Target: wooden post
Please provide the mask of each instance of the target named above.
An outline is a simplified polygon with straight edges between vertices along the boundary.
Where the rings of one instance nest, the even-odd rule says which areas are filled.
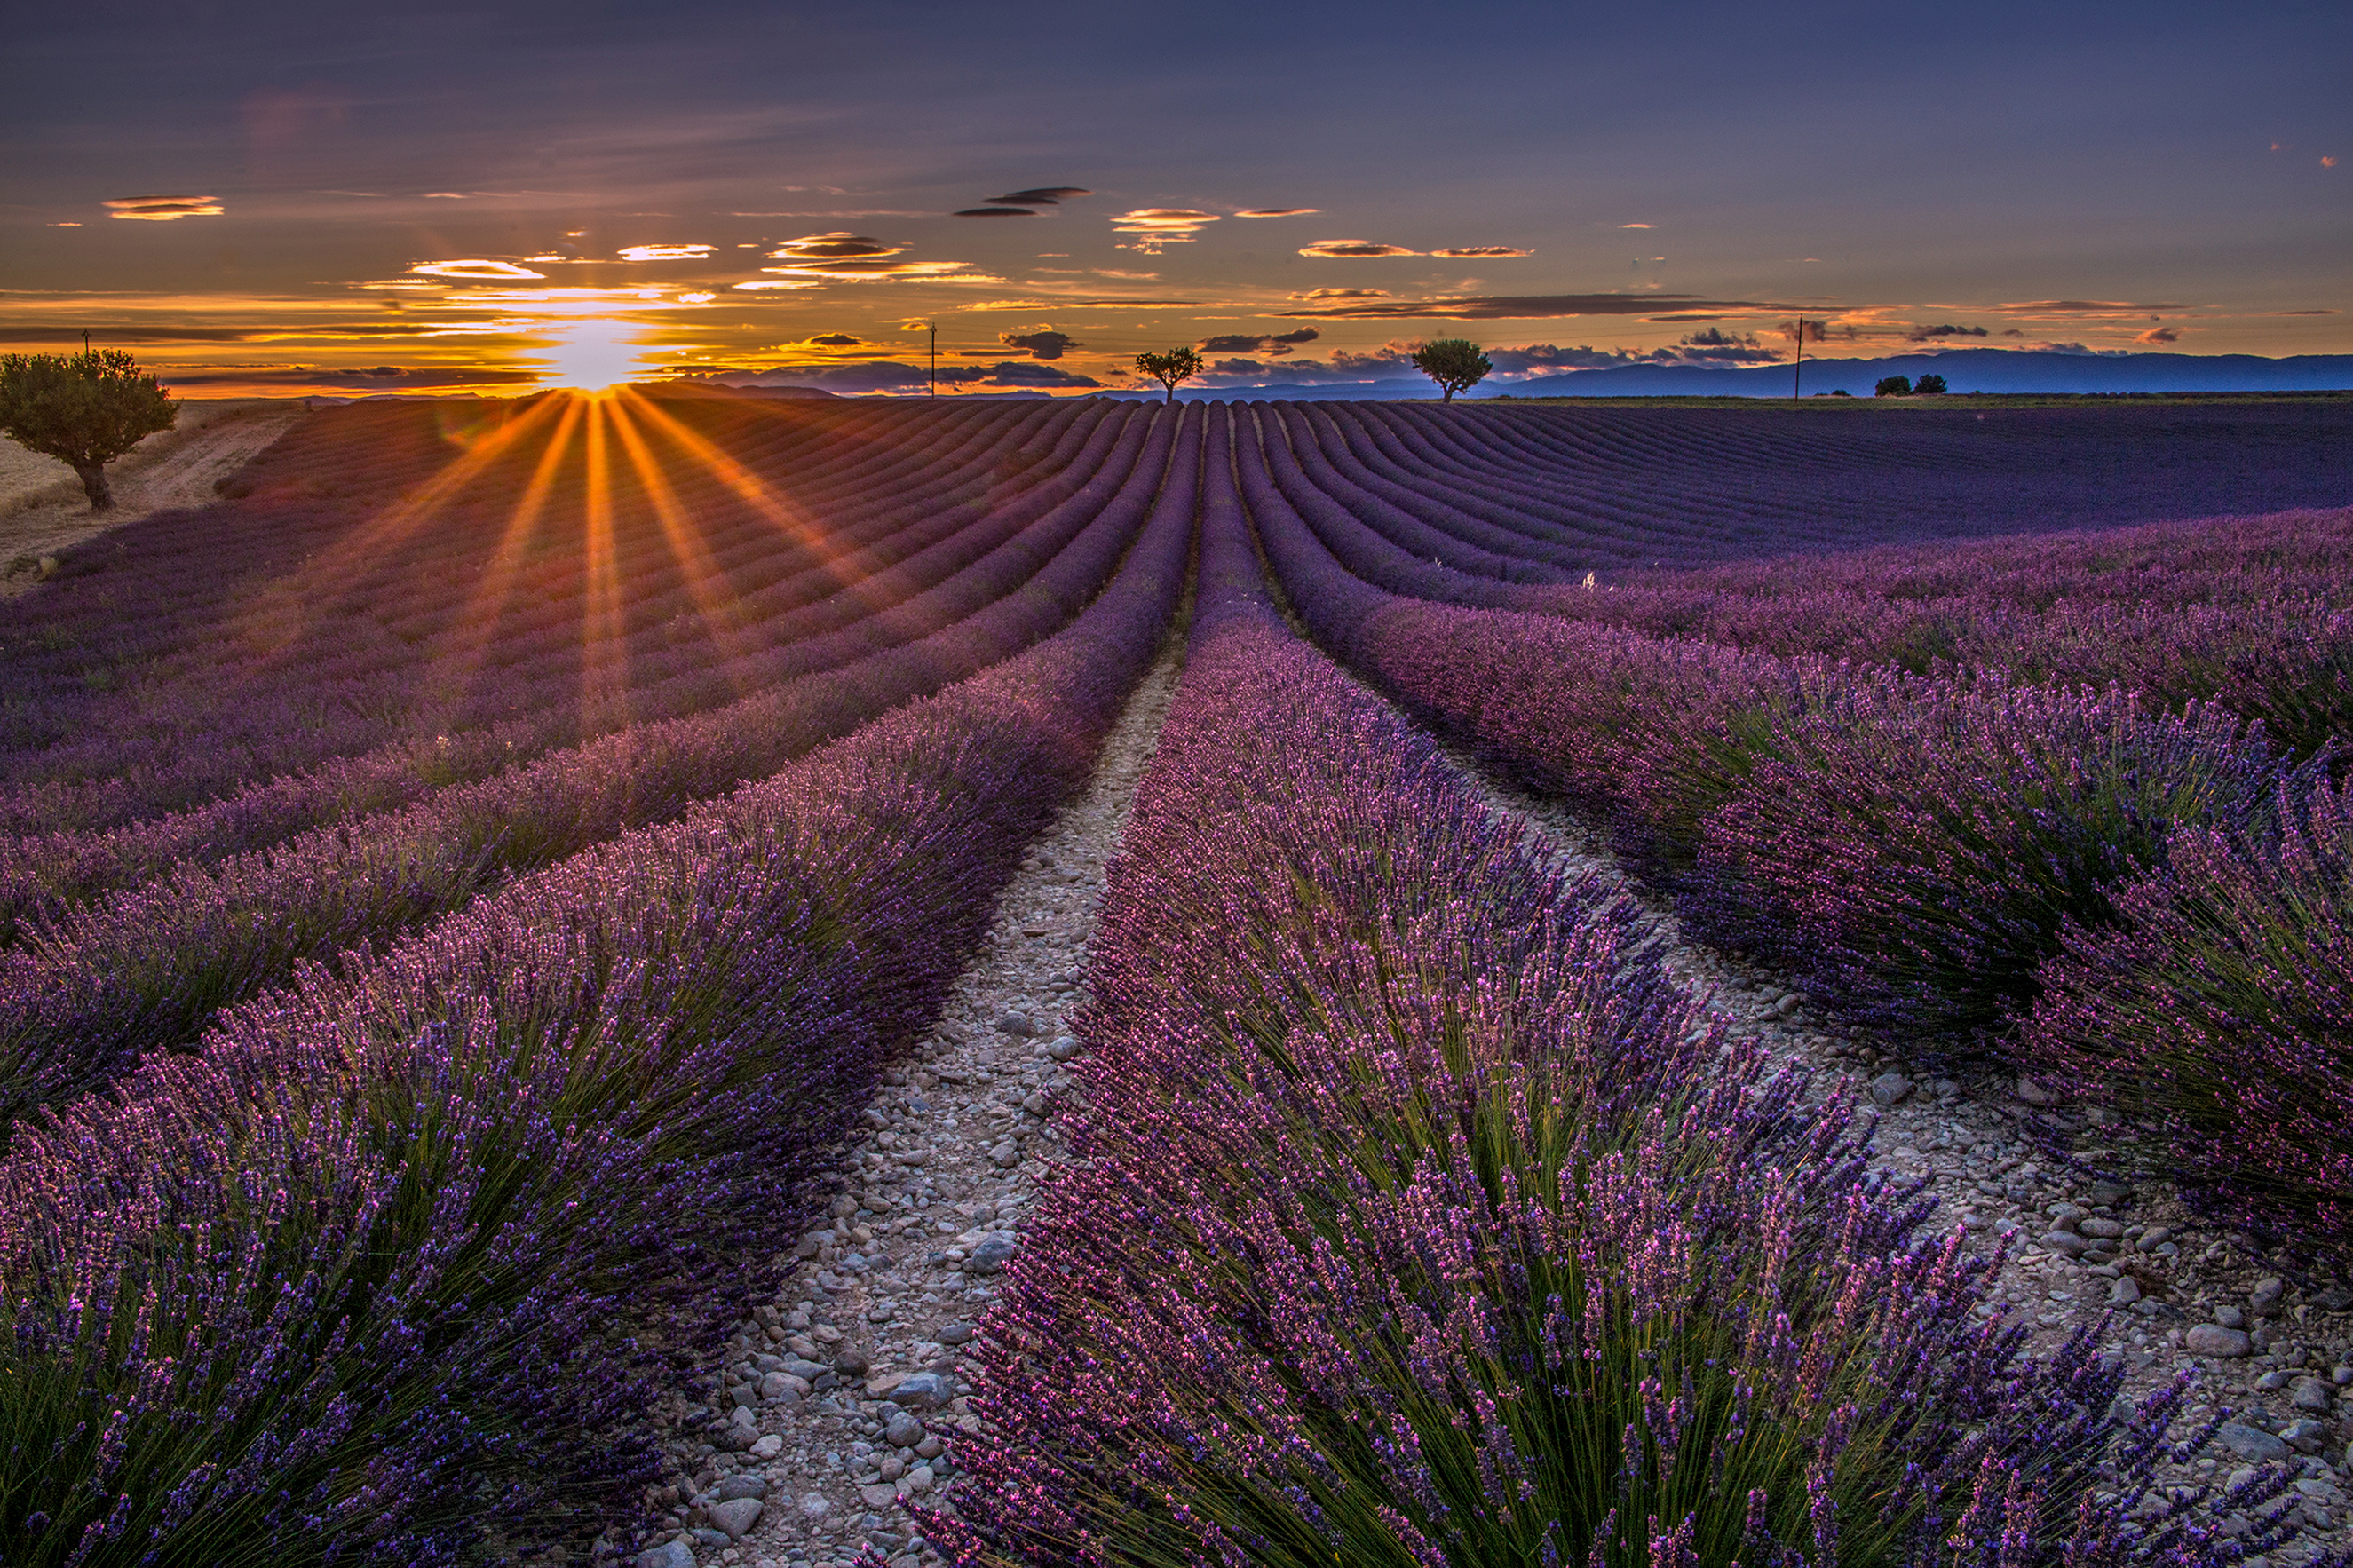
[[[1793,401],[1799,401],[1802,374],[1802,366],[1804,338],[1804,321],[1801,314],[1797,321],[1797,345],[1795,364],[1793,368]]]

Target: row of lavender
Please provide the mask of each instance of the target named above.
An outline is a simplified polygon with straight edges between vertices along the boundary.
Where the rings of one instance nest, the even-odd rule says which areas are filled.
[[[537,478],[551,493],[586,484],[586,444],[554,439],[559,427],[578,434],[586,422],[580,400],[559,396],[506,404],[366,405],[311,416],[222,488],[237,503],[137,521],[67,557],[65,576],[79,579],[75,595],[43,608],[40,640],[15,645],[34,680],[68,686],[88,658],[198,658],[223,644],[224,628],[251,621],[250,584],[333,555],[343,596],[333,607],[384,601],[400,629],[459,618],[462,607],[404,570],[413,561],[447,582],[470,574],[509,548],[514,505]],[[941,449],[911,451],[881,405],[839,418],[816,406],[765,407],[730,422],[663,405],[662,412],[726,459],[709,473],[669,475],[680,496],[713,504],[738,481],[754,480],[795,501],[804,483],[825,489],[860,476],[884,490],[921,476]],[[997,408],[938,422],[949,448],[977,432],[1037,422],[1043,411]],[[607,481],[641,489],[633,464],[607,461]],[[166,548],[182,543],[196,551],[208,569],[192,572]],[[638,531],[639,519],[613,517],[616,542]],[[469,525],[450,531],[420,526],[448,514]],[[526,549],[533,566],[560,567]],[[269,513],[269,527],[251,526],[254,513]]]
[[[987,584],[995,601],[925,637],[688,718],[635,726],[576,748],[556,751],[476,783],[446,786],[403,808],[307,831],[209,864],[184,857],[153,879],[99,893],[84,877],[85,901],[42,907],[19,946],[0,955],[0,1117],[14,1118],[120,1077],[145,1052],[187,1045],[217,1010],[282,981],[299,963],[384,939],[451,910],[515,874],[554,862],[632,826],[663,820],[784,763],[899,703],[998,662],[1060,627],[1096,592],[1143,527],[1176,437],[1175,416],[1136,422],[1153,430],[1140,455],[1101,496],[1072,499],[1067,526],[1039,524],[991,556],[1002,573]],[[180,827],[172,820],[109,836],[82,865],[108,873],[162,859],[155,843]],[[0,889],[24,901],[58,890],[28,878]]]
[[[359,952],[221,1016],[193,1055],[153,1057],[120,1086],[19,1131],[0,1165],[0,1418],[11,1448],[0,1497],[0,1550],[12,1563],[419,1563],[470,1560],[486,1546],[593,1536],[621,1520],[652,1472],[646,1418],[660,1352],[697,1354],[745,1287],[744,1259],[770,1258],[807,1217],[794,1180],[855,1113],[881,1062],[934,1012],[1026,840],[1076,783],[1172,614],[1191,542],[1199,421],[1179,441],[1173,477],[1109,588],[1065,632],[666,826],[636,831],[519,882],[379,954]]]
[[[786,614],[760,628],[765,653],[721,661],[690,676],[640,687],[627,704],[638,724],[751,700],[777,685],[830,670],[852,672],[895,650],[911,669],[939,662],[907,652],[1018,591],[1039,603],[1093,590],[1107,564],[1101,536],[1134,523],[1142,506],[1127,481],[1134,479],[1147,501],[1172,438],[1168,422],[1144,419],[1124,431],[1122,460],[1074,490],[1058,483],[976,523],[968,516],[945,520],[962,527],[905,563],[870,574],[848,593],[812,606],[835,621],[856,617],[831,631],[805,615]],[[206,805],[117,827],[22,835],[0,843],[0,942],[13,938],[30,916],[155,877],[178,861],[209,863],[264,847],[298,833],[408,806],[452,785],[512,774],[518,769],[560,765],[543,754],[575,741],[579,713],[553,700],[540,717],[376,748],[293,775],[261,779]],[[517,700],[552,695],[527,684],[501,689]]]
[[[2140,1152],[2243,1225],[2297,1237],[2339,1258],[2353,1252],[2353,1097],[2340,1088],[2341,1005],[2353,981],[2353,830],[2343,797],[2327,785],[2328,742],[2307,762],[2219,703],[2163,706],[2131,689],[2027,682],[1993,669],[1932,673],[1650,636],[1604,624],[1402,599],[1351,575],[1281,486],[1282,444],[1237,447],[1251,512],[1285,588],[1317,637],[1394,696],[1535,786],[1572,799],[1608,823],[1635,864],[1672,893],[1697,935],[1764,956],[1846,1017],[1948,1049],[2005,1057],[2053,1089],[2121,1103]]]
[[[1943,665],[2000,669],[2017,680],[2124,686],[2165,709],[2209,699],[2263,724],[2274,741],[2300,755],[2314,756],[2353,729],[2353,613],[2344,603],[2344,585],[2353,569],[2353,510],[2161,523],[2097,534],[1955,546],[1926,561],[1916,549],[1873,552],[1799,569],[1787,563],[1693,574],[1680,581],[1651,574],[1640,584],[1532,597],[1527,608],[1663,637],[1694,637],[1775,654],[1811,654],[1926,671]]]
[[[905,485],[856,466],[836,484],[802,482],[771,494],[752,475],[732,505],[636,504],[607,485],[596,503],[534,494],[519,476],[452,463],[425,497],[384,500],[359,538],[266,584],[242,610],[175,660],[155,659],[127,679],[42,694],[18,710],[47,739],[8,756],[0,821],[17,832],[104,826],[206,800],[222,790],[375,746],[411,774],[499,762],[508,749],[573,742],[638,719],[681,713],[890,639],[899,629],[872,618],[916,594],[938,589],[1041,518],[1114,490],[1139,450],[1144,423],[1071,415],[1046,418],[1053,456],[1006,488],[966,496],[965,470],[990,471],[1036,431],[998,419]],[[547,458],[565,456],[565,420],[638,417],[577,399],[508,444]],[[460,614],[444,637],[387,633],[405,604],[421,600]],[[23,611],[26,633],[45,637],[81,608],[81,586]],[[700,475],[735,458],[688,446],[663,455],[672,471]],[[521,581],[523,558],[543,555],[562,570],[561,591],[533,592]],[[463,502],[479,489],[513,513],[498,523],[470,515]],[[248,520],[252,538],[268,541],[276,523],[266,508]],[[573,455],[558,470],[578,482],[593,468]],[[455,564],[423,558],[457,551]]]
[[[1342,484],[1389,501],[1464,542],[1605,574],[1804,550],[1844,549],[1903,539],[1958,540],[2179,517],[2341,505],[2353,488],[2353,413],[2339,408],[2267,406],[2196,409],[1966,410],[1895,419],[1830,420],[1762,405],[1738,410],[1516,409],[1492,403],[1442,410],[1405,405],[1259,405]],[[1511,546],[1512,537],[1541,539],[1538,550]]]
[[[1419,733],[1288,632],[1269,604],[1213,425],[1202,566],[1187,673],[1113,868],[1095,953],[1074,1149],[992,1315],[955,1517],[927,1516],[923,1529],[956,1563],[1547,1564],[1986,1564],[2229,1562],[2277,1542],[2211,1540],[2147,1482],[2167,1445],[2178,1388],[2122,1418],[2109,1413],[2122,1371],[2075,1342],[2044,1363],[1976,1313],[1989,1269],[1920,1230],[1927,1205],[1867,1173],[1851,1104],[1768,1071],[1758,1048],[1702,1023],[1621,901],[1561,880]],[[2250,1508],[2287,1480],[2256,1477],[2228,1500]]]
[[[830,541],[867,501],[898,497],[925,508],[992,505],[1071,462],[1102,405],[836,408],[620,400],[600,419],[580,400],[542,399],[464,429],[442,408],[343,409],[298,434],[237,485],[271,526],[219,531],[204,515],[143,526],[85,552],[104,572],[76,582],[70,605],[1,634],[21,702],[5,718],[42,742],[25,787],[77,780],[109,796],[174,755],[201,772],[164,804],[188,805],[228,777],[310,765],[289,751],[291,715],[343,738],[310,742],[311,758],[382,739],[388,724],[420,746],[456,728],[595,700],[765,626],[776,552],[811,542],[805,519],[822,516]],[[2047,491],[2046,447],[2129,437],[2127,412],[2051,420],[1823,422],[1756,414],[1312,406],[1273,409],[1319,484],[1361,517],[1414,536],[1402,559],[1496,590],[1491,573],[1556,583],[1583,570],[1902,533],[1960,484],[1984,514],[1987,485],[2031,479]],[[66,799],[0,805],[16,829],[127,820],[69,789]],[[2061,484],[2065,508],[2148,510],[2148,498],[2105,482]],[[2232,505],[2291,498],[2263,469],[2222,487]],[[183,571],[162,536],[208,531],[203,572]],[[2299,477],[2328,467],[2306,431],[2276,473]],[[309,545],[286,538],[341,514],[348,521],[293,574]],[[248,700],[260,673],[296,671],[272,701]],[[508,673],[504,658],[530,647],[541,663],[535,683]],[[398,508],[376,506],[386,484],[417,480]],[[2223,459],[2259,433],[2250,429],[2208,450]],[[2134,447],[2142,468],[2181,443]],[[211,607],[193,619],[174,612],[175,595]],[[2221,437],[2254,417],[2225,410]]]
[[[2342,585],[2353,565],[2353,510],[2158,524],[2109,531],[1877,550],[1686,572],[1628,574],[1623,583],[1567,586],[1582,547],[1535,535],[1546,511],[1529,481],[1489,480],[1476,489],[1430,493],[1441,469],[1425,464],[1421,489],[1384,480],[1360,446],[1378,415],[1328,405],[1269,405],[1258,410],[1270,481],[1354,575],[1396,593],[1470,606],[1525,610],[1668,637],[1696,637],[1764,651],[1899,664],[1917,673],[1943,666],[1996,668],[2019,680],[2123,685],[2161,708],[2211,699],[2263,724],[2274,741],[2306,757],[2353,729],[2353,614],[2342,603]],[[1670,561],[1682,552],[1672,505],[1638,531]],[[1802,530],[1781,537],[1783,549],[1807,542]]]
[[[549,481],[585,479],[585,456],[571,437],[583,420],[560,398],[498,407],[498,416],[451,428],[446,407],[353,407],[311,416],[229,482],[229,502],[134,523],[67,556],[73,592],[12,606],[10,644],[24,688],[49,703],[70,698],[92,664],[152,666],[169,675],[200,673],[210,665],[263,660],[274,644],[324,634],[329,655],[408,642],[417,613],[462,614],[482,564],[519,542],[527,563],[538,564],[533,520],[517,515],[540,463],[552,461]],[[755,474],[771,468],[756,456],[757,437],[738,431],[730,442]],[[638,521],[626,512],[612,519],[617,544],[628,550]],[[89,707],[56,716],[79,726],[90,718]],[[578,504],[566,508],[575,535],[581,531]],[[300,614],[283,624],[273,612],[289,606]],[[638,570],[660,569],[650,558],[629,562]],[[419,570],[403,584],[398,572],[413,563]],[[110,699],[92,693],[86,701],[101,710]],[[37,728],[41,713],[17,721]],[[789,441],[779,458],[799,455]]]

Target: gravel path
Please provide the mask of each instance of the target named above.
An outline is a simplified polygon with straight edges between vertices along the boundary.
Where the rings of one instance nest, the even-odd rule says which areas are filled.
[[[955,1478],[939,1433],[977,1426],[965,1407],[961,1352],[1026,1224],[1039,1180],[1060,1155],[1054,1104],[1071,1081],[1060,1067],[1079,1050],[1061,1023],[1077,1007],[1083,960],[1110,862],[1172,699],[1179,665],[1173,655],[1147,675],[1107,741],[1094,779],[1033,847],[1001,903],[983,951],[955,987],[940,1022],[864,1112],[865,1131],[843,1154],[830,1226],[802,1238],[800,1267],[774,1298],[754,1303],[730,1345],[730,1361],[671,1409],[673,1477],[657,1498],[672,1522],[669,1539],[638,1555],[644,1568],[719,1563],[766,1568],[846,1563],[868,1544],[905,1563],[936,1560],[913,1538],[898,1498],[946,1492]]]
[[[2043,1152],[2030,1130],[2050,1115],[2035,1085],[1982,1071],[1948,1076],[1914,1065],[1885,1040],[1817,1020],[1802,996],[1760,968],[1685,939],[1673,914],[1632,881],[1596,833],[1564,807],[1468,769],[1494,805],[1517,818],[1567,870],[1591,873],[1637,899],[1661,938],[1668,967],[1736,1032],[1761,1035],[1778,1060],[1814,1071],[1823,1088],[1852,1076],[1879,1119],[1877,1163],[1894,1173],[1929,1177],[1942,1225],[1963,1224],[1985,1253],[2010,1247],[1989,1311],[2030,1327],[2032,1347],[2045,1351],[2083,1325],[2103,1323],[2107,1347],[2126,1361],[2126,1396],[2137,1400],[2187,1368],[2197,1373],[2189,1415],[2201,1424],[2221,1407],[2234,1413],[2205,1456],[2181,1469],[2168,1484],[2227,1481],[2253,1460],[2291,1460],[2301,1471],[2290,1506],[2303,1509],[2307,1536],[2252,1566],[2294,1568],[2326,1549],[2353,1547],[2347,1444],[2353,1426],[2353,1288],[2261,1258],[2250,1239],[2189,1214],[2169,1188],[2148,1184],[2130,1188],[2078,1173]],[[2089,1121],[2073,1123],[2077,1152],[2095,1169],[2099,1126]]]

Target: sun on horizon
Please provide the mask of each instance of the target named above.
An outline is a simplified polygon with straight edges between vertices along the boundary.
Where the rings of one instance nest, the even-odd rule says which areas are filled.
[[[630,340],[638,328],[630,322],[608,319],[591,319],[571,325],[551,349],[543,352],[551,363],[543,385],[596,394],[637,379],[643,371],[641,347]]]

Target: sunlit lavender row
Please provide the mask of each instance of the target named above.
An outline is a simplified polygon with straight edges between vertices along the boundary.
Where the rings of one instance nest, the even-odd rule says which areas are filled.
[[[1183,582],[1192,528],[1188,491],[1135,536],[1113,583],[1067,631],[662,827],[632,832],[513,885],[376,955],[363,950],[220,1016],[193,1055],[155,1054],[117,1089],[17,1133],[0,1169],[0,1271],[12,1332],[5,1393],[14,1454],[1,1519],[12,1562],[474,1561],[492,1529],[555,1542],[627,1522],[653,1468],[646,1418],[666,1357],[718,1332],[720,1306],[806,1218],[797,1178],[855,1111],[876,1072],[935,1009],[1029,835],[1086,773],[1093,747],[1159,640]]]

